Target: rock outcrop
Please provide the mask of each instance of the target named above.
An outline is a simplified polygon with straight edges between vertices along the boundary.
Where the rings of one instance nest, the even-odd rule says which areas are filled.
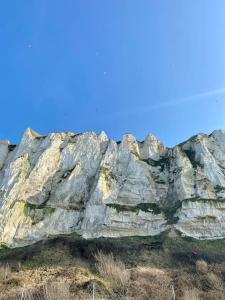
[[[98,135],[94,131],[81,134],[67,133],[53,133],[46,136],[42,136],[28,128],[19,145],[12,145],[7,141],[0,142],[0,244],[10,247],[24,246],[49,237],[64,234],[76,233],[86,238],[157,235],[166,230],[175,229],[185,235],[200,239],[216,239],[225,237],[225,131],[215,131],[210,135],[198,134],[187,141],[172,148],[167,148],[152,135],[148,135],[144,142],[137,141],[134,136],[128,134],[124,136],[121,142],[116,142],[108,138],[104,132]]]

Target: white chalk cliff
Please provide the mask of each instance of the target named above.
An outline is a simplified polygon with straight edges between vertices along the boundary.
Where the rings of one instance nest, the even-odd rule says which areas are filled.
[[[94,131],[81,134],[67,133],[53,133],[43,137],[30,129],[26,130],[19,145],[12,145],[7,141],[0,142],[0,245],[11,247],[25,246],[46,238],[63,234],[76,233],[86,238],[134,236],[147,236],[156,235],[167,230],[175,229],[184,235],[200,239],[216,239],[225,237],[225,132],[218,130],[209,135],[203,134],[198,134],[187,141],[172,148],[167,148],[151,134],[142,142],[137,141],[134,136],[128,134],[124,136],[121,142],[116,142],[108,138],[104,132],[98,135]]]

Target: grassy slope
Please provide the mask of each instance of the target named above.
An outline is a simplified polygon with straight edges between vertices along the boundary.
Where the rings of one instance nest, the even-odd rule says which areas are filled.
[[[184,288],[197,288],[203,293],[202,299],[213,299],[214,295],[210,298],[210,293],[219,288],[209,284],[205,274],[197,274],[195,264],[197,260],[203,259],[209,264],[210,275],[213,271],[222,283],[221,292],[225,294],[225,286],[222,285],[225,279],[225,249],[225,244],[224,240],[210,241],[198,241],[193,239],[176,236],[172,238],[165,234],[154,237],[134,237],[115,239],[105,239],[85,240],[75,236],[63,236],[45,241],[40,242],[33,245],[22,248],[14,249],[7,249],[5,248],[0,251],[0,262],[4,265],[8,264],[10,265],[17,280],[13,283],[0,282],[0,284],[9,295],[14,292],[18,292],[24,284],[33,288],[36,286],[45,284],[48,280],[57,280],[63,278],[72,282],[77,295],[77,290],[87,292],[86,289],[90,286],[90,282],[96,280],[103,291],[103,286],[107,286],[105,279],[98,275],[95,266],[94,254],[99,250],[106,254],[112,253],[116,259],[122,261],[137,277],[137,272],[141,267],[150,270],[156,269],[168,273],[171,281],[175,286],[178,297],[182,297]],[[182,277],[186,284],[183,288],[180,281]],[[22,268],[17,266],[22,264]],[[135,285],[139,280],[135,280]],[[218,299],[224,299],[217,296]]]

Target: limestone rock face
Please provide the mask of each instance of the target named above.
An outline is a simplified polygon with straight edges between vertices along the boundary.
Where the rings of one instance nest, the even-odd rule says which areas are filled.
[[[225,238],[225,131],[215,131],[210,135],[198,134],[187,141],[172,148],[166,148],[154,135],[148,135],[144,142],[137,141],[134,136],[126,134],[120,143],[112,140],[103,132],[98,135],[93,132],[77,134],[71,132],[63,133],[52,133],[47,136],[43,136],[30,129],[26,130],[19,145],[15,146],[6,141],[0,142],[0,245],[11,247],[24,246],[49,237],[64,234],[76,233],[86,238],[157,235],[166,230],[175,229],[186,235],[201,239]]]
[[[216,239],[220,238],[225,237],[225,202],[219,201],[208,201],[199,199],[198,201],[189,200],[182,202],[182,208],[178,210],[177,216],[179,217],[179,221],[175,224],[175,228],[181,232],[184,235],[190,236],[199,239]]]

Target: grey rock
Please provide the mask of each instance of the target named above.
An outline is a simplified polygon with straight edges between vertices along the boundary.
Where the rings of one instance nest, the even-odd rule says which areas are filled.
[[[158,235],[166,230],[176,230],[185,235],[200,239],[216,239],[225,238],[225,132],[218,130],[209,135],[199,134],[172,148],[166,148],[154,135],[148,135],[143,142],[137,141],[134,136],[126,134],[120,143],[112,140],[103,132],[98,135],[92,131],[81,134],[69,133],[52,133],[47,136],[43,136],[27,128],[19,145],[15,146],[8,141],[0,141],[0,244],[10,247],[17,247],[31,244],[43,239],[61,234],[76,233],[86,238]]]

